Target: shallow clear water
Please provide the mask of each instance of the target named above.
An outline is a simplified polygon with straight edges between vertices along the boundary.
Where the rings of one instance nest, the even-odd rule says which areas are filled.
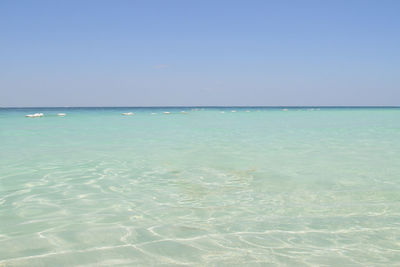
[[[276,108],[58,108],[54,109],[0,109],[0,266],[130,266],[135,265],[266,266],[271,265],[324,266],[398,266],[400,262],[400,108],[291,108],[287,111]],[[44,112],[43,118],[25,118],[24,114]],[[135,112],[135,116],[121,116],[122,112]],[[66,117],[55,116],[60,112],[68,113]]]

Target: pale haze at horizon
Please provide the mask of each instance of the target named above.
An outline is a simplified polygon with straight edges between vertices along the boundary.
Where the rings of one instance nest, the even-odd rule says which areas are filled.
[[[398,14],[400,2],[392,1],[167,1],[0,1],[0,106],[150,106],[233,105],[322,105],[378,105],[400,106],[400,18]]]

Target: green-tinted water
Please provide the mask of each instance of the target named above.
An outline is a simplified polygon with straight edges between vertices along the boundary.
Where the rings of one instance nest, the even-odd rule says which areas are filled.
[[[395,266],[400,264],[400,109],[354,108],[288,109],[247,108],[161,109],[154,108],[61,109],[0,109],[0,266],[124,266],[141,265],[263,266],[274,265],[321,266],[325,265],[358,266]],[[43,118],[24,118],[25,114],[43,112]],[[122,112],[135,111],[135,116],[121,116]],[[66,117],[55,116],[60,112],[68,113]]]

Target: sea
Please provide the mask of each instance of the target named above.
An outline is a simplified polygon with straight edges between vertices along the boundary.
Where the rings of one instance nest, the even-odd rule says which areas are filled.
[[[0,108],[0,266],[280,266],[400,266],[400,107],[185,107],[109,108]],[[43,117],[29,118],[24,115],[43,112]],[[129,111],[135,115],[121,115]]]

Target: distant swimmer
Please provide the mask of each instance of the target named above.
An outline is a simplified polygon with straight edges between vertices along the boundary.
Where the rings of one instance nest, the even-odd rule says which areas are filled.
[[[129,116],[134,115],[134,113],[132,112],[128,112],[126,113],[122,113],[122,115]]]

